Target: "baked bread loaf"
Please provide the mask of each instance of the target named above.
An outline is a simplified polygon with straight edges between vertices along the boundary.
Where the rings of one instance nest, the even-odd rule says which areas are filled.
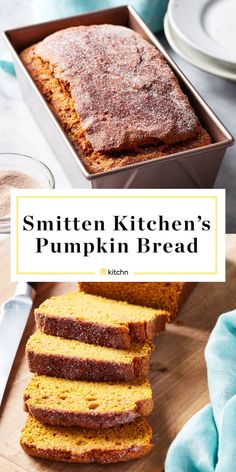
[[[141,344],[133,344],[130,349],[126,350],[116,349],[83,343],[79,341],[63,339],[63,338],[52,336],[37,331],[29,339],[26,346],[26,353],[30,371],[38,374],[65,378],[72,380],[103,381],[131,381],[136,378],[145,377],[149,369],[149,363],[152,347],[149,343]]]
[[[46,426],[41,423],[34,418],[29,416],[21,436],[21,445],[26,452],[33,456],[60,461],[69,462],[87,463],[91,462],[102,463],[108,463],[121,462],[141,457],[149,452],[152,447],[152,434],[151,429],[145,418],[139,418],[134,422],[129,424],[117,426],[111,429],[92,431],[87,429]]]
[[[152,307],[158,309],[168,310],[172,319],[175,318],[178,312],[188,297],[195,286],[195,283],[186,282],[82,282],[78,284],[80,290],[87,293],[113,299],[126,301],[131,304],[135,304],[148,307]]]
[[[202,127],[187,98],[182,91],[174,74],[161,53],[152,45],[131,29],[116,25],[94,25],[73,27],[52,34],[39,43],[28,48],[21,53],[21,58],[33,79],[48,102],[75,148],[80,158],[90,173],[99,173],[131,164],[210,144],[212,139]]]
[[[143,342],[151,340],[159,333],[164,330],[165,324],[169,317],[168,312],[132,305],[126,302],[111,300],[101,297],[84,293],[72,292],[57,297],[53,297],[43,302],[35,311],[35,316],[37,327],[44,333],[65,338],[79,340],[83,342],[118,348],[129,349],[132,342]]]
[[[24,403],[25,409],[32,416],[43,423],[52,425],[63,426],[78,426],[83,428],[100,429],[111,427],[121,424],[130,423],[140,416],[148,416],[153,408],[152,395],[150,384],[147,380],[138,381],[131,383],[110,383],[75,381],[67,380],[59,378],[35,375],[31,380],[24,393]]]

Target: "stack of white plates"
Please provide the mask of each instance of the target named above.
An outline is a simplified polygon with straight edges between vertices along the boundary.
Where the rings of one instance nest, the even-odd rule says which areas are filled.
[[[164,22],[164,28],[167,40],[174,51],[196,66],[204,70],[221,77],[236,81],[236,0],[170,0],[167,13]]]

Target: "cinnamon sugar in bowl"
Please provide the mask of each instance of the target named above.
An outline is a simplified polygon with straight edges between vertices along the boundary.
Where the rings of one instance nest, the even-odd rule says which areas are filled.
[[[50,169],[45,164],[38,160],[29,156],[13,153],[0,153],[0,233],[10,233],[10,190],[16,188],[55,188],[55,183],[54,177]]]

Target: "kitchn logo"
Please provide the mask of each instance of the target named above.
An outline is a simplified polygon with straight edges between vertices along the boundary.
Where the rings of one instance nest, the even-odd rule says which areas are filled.
[[[128,270],[118,269],[111,269],[101,268],[100,271],[100,275],[104,276],[109,275],[109,276],[116,275],[114,276],[121,275],[128,275],[129,273],[129,271]]]

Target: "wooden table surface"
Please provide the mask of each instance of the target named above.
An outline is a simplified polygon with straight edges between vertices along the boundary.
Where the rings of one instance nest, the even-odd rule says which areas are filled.
[[[27,367],[24,356],[24,350],[27,339],[34,329],[33,315],[31,314],[12,370],[1,411],[0,434],[0,472],[42,472],[46,471],[73,472],[80,470],[84,472],[162,472],[167,450],[171,442],[185,422],[199,409],[209,402],[204,357],[204,349],[210,333],[220,313],[228,311],[236,307],[236,236],[227,235],[227,283],[202,283],[197,286],[178,317],[178,322],[168,326],[166,331],[156,340],[156,349],[152,359],[151,370],[151,379],[155,404],[154,410],[150,417],[150,421],[154,431],[154,448],[152,452],[142,459],[125,463],[105,466],[92,464],[86,465],[66,464],[31,458],[24,453],[19,444],[20,431],[26,419],[26,415],[22,409],[22,395],[29,378]],[[7,259],[8,243],[6,239],[0,245],[0,303],[12,292],[13,288],[9,281],[8,258]],[[57,283],[46,283],[40,285],[35,303],[36,306],[44,299],[52,295],[61,293],[68,289],[74,288],[75,284]]]

